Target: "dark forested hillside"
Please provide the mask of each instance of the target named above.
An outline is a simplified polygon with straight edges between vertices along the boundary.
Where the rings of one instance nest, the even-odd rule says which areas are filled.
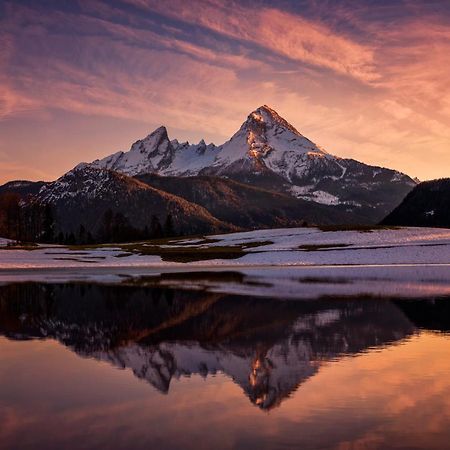
[[[0,236],[23,241],[57,242],[70,244],[100,242],[116,242],[183,235],[235,231],[239,229],[214,217],[204,208],[169,193],[159,190],[128,176],[111,171],[85,167],[80,167],[69,172],[55,182],[45,184],[36,194],[26,196],[7,191],[0,195]]]
[[[261,188],[252,186],[229,179],[213,176],[203,176],[181,177],[159,176],[155,174],[137,175],[136,178],[158,189],[171,193],[203,207],[220,220],[245,228],[283,227],[300,226],[306,224],[330,224],[363,223],[366,219],[354,212],[347,212],[345,208],[341,206],[324,205]]]
[[[172,235],[178,234],[182,235],[235,230],[236,228],[221,222],[200,206],[190,203],[183,199],[149,186],[130,177],[111,171],[86,167],[75,169],[40,191],[39,196],[40,201],[52,205],[58,226],[63,231],[76,233],[81,225],[94,235],[100,235],[102,241],[110,241],[111,237],[108,228],[113,234],[114,226],[119,226],[124,229],[131,228],[138,230],[150,229],[155,221],[172,229]]]
[[[399,206],[392,211],[381,223],[387,225],[412,226],[445,227],[450,227],[450,178],[425,182],[421,183],[408,194]]]
[[[0,195],[5,194],[16,194],[23,198],[24,198],[30,195],[36,195],[40,190],[47,182],[39,181],[36,182],[24,180],[14,180],[6,183],[0,186]]]

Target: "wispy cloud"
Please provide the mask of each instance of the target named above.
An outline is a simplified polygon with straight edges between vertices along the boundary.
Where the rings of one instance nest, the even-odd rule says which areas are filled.
[[[14,51],[12,36],[4,33],[0,33],[0,120],[7,117],[28,111],[36,106],[36,102],[16,91],[12,85],[12,80],[8,77],[7,72],[10,61]]]
[[[234,38],[238,40],[250,42],[288,58],[326,68],[362,81],[370,81],[377,78],[373,63],[373,50],[368,46],[361,45],[337,33],[321,24],[314,23],[300,16],[269,7],[247,7],[234,1],[228,2],[209,0],[202,0],[194,2],[186,2],[178,0],[168,0],[163,3],[157,0],[125,0],[130,3],[179,20],[184,20],[195,26],[200,25],[211,30]]]
[[[20,124],[24,114],[36,121],[47,119],[56,110],[97,118],[118,118],[129,121],[149,124],[145,132],[163,123],[177,132],[180,139],[205,137],[219,143],[234,132],[250,111],[261,104],[270,104],[307,135],[333,153],[403,170],[423,178],[445,175],[445,168],[450,166],[448,143],[450,139],[450,85],[445,62],[450,51],[449,18],[425,11],[418,2],[405,1],[401,9],[392,5],[370,8],[362,3],[356,8],[350,7],[352,2],[303,2],[308,8],[276,8],[262,1],[229,2],[200,0],[194,2],[143,0],[125,0],[114,2],[79,0],[72,9],[49,9],[42,5],[25,6],[20,2],[5,2],[0,27],[0,130],[3,151],[22,168],[29,162],[14,154],[15,141],[28,139],[30,150],[35,144],[31,138],[6,124]],[[85,157],[81,148],[54,170],[62,172]],[[49,159],[61,149],[48,142]],[[30,177],[34,170],[46,170],[44,160],[41,167],[30,167]],[[2,164],[0,178],[4,179],[6,170]],[[114,152],[118,147],[101,150]]]

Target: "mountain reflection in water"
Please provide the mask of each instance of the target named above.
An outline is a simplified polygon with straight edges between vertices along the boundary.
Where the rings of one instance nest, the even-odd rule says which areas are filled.
[[[221,372],[238,384],[253,404],[266,411],[278,407],[304,382],[318,373],[324,363],[348,355],[355,355],[375,347],[382,348],[412,335],[421,327],[437,330],[450,330],[450,309],[445,301],[424,301],[373,299],[326,299],[310,301],[297,301],[168,289],[132,286],[112,286],[92,284],[53,284],[25,283],[0,286],[0,334],[12,340],[53,338],[68,347],[81,356],[107,362],[116,367],[132,370],[135,376],[147,382],[161,392],[169,394],[172,380],[197,374],[203,377]]]

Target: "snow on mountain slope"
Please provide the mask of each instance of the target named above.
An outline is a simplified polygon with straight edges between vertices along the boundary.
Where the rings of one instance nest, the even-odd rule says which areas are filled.
[[[202,169],[213,163],[217,153],[217,147],[213,144],[208,145],[202,140],[196,145],[190,145],[188,142],[180,143],[176,140],[169,140],[166,128],[162,126],[157,129],[145,138],[134,143],[128,152],[118,152],[103,159],[94,161],[92,167],[114,170],[132,176],[144,173],[159,173],[169,175],[193,175],[198,173]]]
[[[251,170],[255,172],[270,170],[292,183],[308,174],[316,166],[327,166],[328,176],[336,180],[343,179],[348,171],[346,160],[331,155],[301,134],[274,110],[265,105],[250,113],[247,119],[229,141],[218,147],[213,144],[207,145],[202,139],[198,144],[180,143],[175,139],[170,141],[165,127],[160,127],[145,138],[134,143],[128,152],[119,152],[90,164],[94,167],[112,169],[132,176],[144,173],[156,173],[177,176],[196,175],[206,170],[211,173],[221,174],[230,171]],[[392,181],[401,181],[403,174],[392,170]],[[374,167],[371,174],[374,179],[383,169]]]
[[[153,215],[162,223],[170,213],[176,226],[185,233],[209,232],[213,229],[223,229],[229,231],[237,228],[220,221],[211,215],[205,208],[169,193],[157,189],[128,176],[112,170],[100,169],[87,164],[80,164],[74,169],[68,172],[57,180],[42,187],[37,197],[39,201],[50,204],[54,208],[59,228],[64,232],[76,232],[82,224],[86,230],[96,233],[101,225],[103,215],[110,209],[115,212],[120,212],[125,215],[132,225],[138,229],[143,229],[151,224]]]
[[[219,152],[219,148],[211,143],[207,145],[203,139],[197,144],[189,144],[188,142],[180,143],[176,140],[171,141],[171,143],[176,149],[173,162],[170,167],[162,171],[162,175],[179,175],[190,176],[198,174],[203,169],[213,164]]]
[[[160,127],[145,138],[134,143],[128,152],[119,152],[92,163],[93,167],[112,169],[132,176],[143,173],[158,173],[162,175],[196,175],[204,169],[211,168],[219,173],[236,163],[257,171],[265,167],[281,175],[289,181],[293,175],[300,176],[304,171],[309,159],[315,157],[326,157],[333,158],[315,144],[302,135],[291,125],[273,110],[266,106],[262,106],[250,114],[238,131],[229,141],[218,147],[213,144],[206,145],[203,139],[198,144],[180,143],[175,139],[170,141],[165,127]]]
[[[355,212],[372,223],[382,220],[405,196],[417,184],[414,180],[398,171],[367,165],[351,159],[345,159],[332,155],[305,137],[270,107],[264,105],[253,111],[232,138],[220,146],[208,145],[202,140],[198,144],[180,143],[176,140],[169,140],[166,128],[160,127],[144,139],[134,143],[128,152],[119,152],[90,164],[94,167],[110,169],[132,176],[147,174],[178,176],[210,175],[226,177],[313,202],[341,208],[344,212]]]
[[[314,157],[323,158],[330,157],[326,152],[301,134],[291,125],[268,106],[262,106],[250,114],[237,133],[227,142],[220,147],[217,157],[212,167],[219,168],[218,173],[223,173],[230,169],[239,170],[240,167],[250,166],[255,172],[261,172],[267,169],[281,176],[289,182],[295,175],[300,176],[304,173],[308,159]]]

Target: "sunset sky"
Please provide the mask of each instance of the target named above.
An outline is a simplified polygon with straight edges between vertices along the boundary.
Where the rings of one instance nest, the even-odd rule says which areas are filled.
[[[197,142],[202,138],[220,145],[233,134],[251,111],[264,103],[274,108],[303,134],[333,154],[400,170],[423,180],[450,175],[450,9],[448,0],[328,0],[243,0],[239,1],[211,0],[20,0],[0,1],[0,183],[13,179],[55,179],[81,161],[89,161],[127,148],[162,124],[167,126],[170,138]]]

